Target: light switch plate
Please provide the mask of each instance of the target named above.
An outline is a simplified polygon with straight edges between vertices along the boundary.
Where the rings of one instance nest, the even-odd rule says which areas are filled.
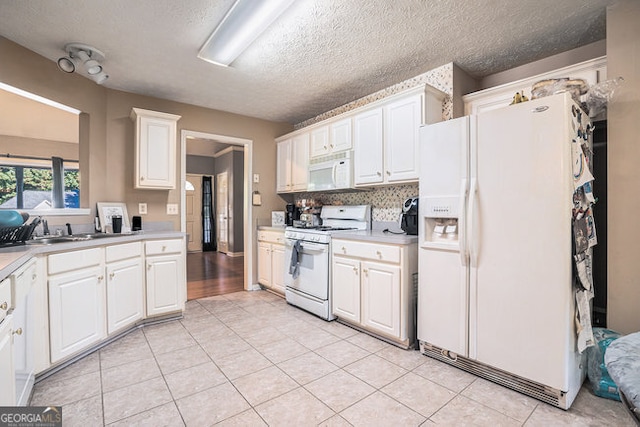
[[[167,215],[178,215],[178,204],[167,204],[166,207]]]
[[[139,215],[143,215],[147,214],[147,203],[139,203],[138,212]]]
[[[258,183],[260,182],[260,178],[259,173],[258,175],[257,173],[253,175],[253,183]]]

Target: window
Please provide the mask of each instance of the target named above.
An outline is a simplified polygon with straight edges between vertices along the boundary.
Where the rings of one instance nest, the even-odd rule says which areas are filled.
[[[62,159],[56,158],[46,161],[42,159],[21,159],[17,157],[11,157],[10,159],[0,158],[0,208],[27,209],[80,208],[80,181],[79,166],[77,162],[68,161],[64,164]],[[57,167],[61,173],[56,173]]]

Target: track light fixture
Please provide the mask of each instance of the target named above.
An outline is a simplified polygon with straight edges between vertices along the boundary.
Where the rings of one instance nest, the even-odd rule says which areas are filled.
[[[107,80],[108,76],[104,71],[101,63],[105,57],[102,52],[91,46],[80,43],[70,43],[64,46],[67,56],[59,58],[57,62],[58,68],[62,71],[68,73],[72,73],[76,71],[78,66],[81,64],[89,77],[94,80],[97,84],[102,84]]]

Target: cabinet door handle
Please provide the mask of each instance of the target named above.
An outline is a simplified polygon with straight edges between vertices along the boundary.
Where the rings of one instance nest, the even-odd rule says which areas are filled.
[[[364,268],[366,269],[363,269],[363,273],[366,275],[368,275],[368,269]]]
[[[334,145],[332,144],[330,144],[330,148],[334,148]]]
[[[358,269],[357,267],[353,267],[353,270],[356,275],[358,275]]]
[[[112,279],[114,278],[115,274],[115,272],[111,272],[109,275],[109,278]]]
[[[102,275],[101,275],[97,277],[98,281],[102,281],[104,280],[104,276]]]
[[[147,266],[147,268],[149,271],[152,267],[152,264],[149,263]]]
[[[0,309],[5,310],[7,310],[8,306],[8,304],[6,301],[4,302],[0,305]]]
[[[326,144],[325,146],[324,144],[323,149],[325,149],[326,151],[327,147]]]
[[[141,181],[144,181],[145,179],[144,175],[143,177],[142,175],[140,178]]]
[[[376,252],[376,255],[380,258],[382,258],[382,254],[378,249]]]
[[[162,247],[162,252],[166,251],[166,247],[167,248],[164,244]],[[224,219],[226,219],[225,217]]]
[[[378,171],[375,173],[379,176],[382,176],[382,173],[379,171]]]
[[[37,276],[38,275],[34,273],[32,276],[32,280],[36,280]]]
[[[23,331],[22,327],[17,329],[12,332],[12,333],[16,335],[22,335]]]
[[[343,253],[346,253],[346,247],[342,246],[341,249]]]
[[[387,176],[390,176],[391,175],[390,171],[386,171]]]

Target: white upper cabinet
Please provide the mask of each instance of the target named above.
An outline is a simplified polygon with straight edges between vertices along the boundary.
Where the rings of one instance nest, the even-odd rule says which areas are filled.
[[[349,150],[352,148],[352,118],[347,118],[333,123],[330,126],[330,147],[332,152],[337,152]]]
[[[287,139],[277,143],[277,172],[276,170],[277,189],[276,187],[278,193],[289,192],[291,191],[291,165],[292,161],[291,144],[291,139]]]
[[[385,168],[384,175],[387,182],[418,180],[419,174],[419,128],[422,123],[424,94],[419,94],[390,103],[384,107]]]
[[[379,107],[359,114],[354,117],[354,181],[355,185],[383,183],[384,154],[383,141],[383,108]]]
[[[330,152],[329,133],[329,126],[322,126],[311,131],[310,136],[310,157],[316,157],[328,154]]]
[[[371,103],[306,128],[278,138],[277,192],[305,191],[307,183],[296,185],[294,176],[296,167],[303,164],[306,173],[309,160],[353,149],[353,182],[356,187],[414,182],[418,182],[419,172],[419,127],[424,124],[436,123],[442,120],[442,103],[445,97],[444,93],[425,84]],[[300,157],[293,162],[295,149],[292,145],[294,139],[303,135],[307,137],[307,158],[305,164]]]
[[[309,135],[305,133],[296,136],[292,138],[292,142],[291,183],[291,187],[292,191],[306,191],[308,180],[309,146]]]
[[[509,106],[516,92],[521,92],[531,100],[531,87],[536,83],[543,80],[569,77],[573,79],[583,79],[589,86],[607,80],[607,66],[606,57],[603,56],[566,67],[516,81],[493,87],[466,95],[463,98],[465,109],[465,115],[477,114]]]
[[[277,144],[277,193],[304,191],[307,189],[308,175],[309,151],[309,133],[301,133],[280,141]]]
[[[176,189],[176,181],[177,143],[176,141],[177,123],[181,116],[136,108],[132,108],[131,117],[135,124],[135,145],[134,186],[138,189]]]
[[[352,149],[352,120],[350,116],[349,118],[342,119],[314,129],[310,133],[310,157],[313,158]]]
[[[367,186],[382,184],[417,182],[419,175],[419,129],[422,124],[434,123],[442,120],[442,102],[445,94],[435,89],[425,85],[377,102],[375,107],[368,108],[354,117],[354,182],[356,186]]]

